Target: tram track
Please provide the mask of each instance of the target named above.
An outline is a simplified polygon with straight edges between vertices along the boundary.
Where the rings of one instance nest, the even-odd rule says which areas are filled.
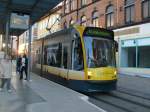
[[[112,92],[114,93],[109,94],[112,96],[125,101],[133,103],[137,105],[139,105],[143,107],[148,108],[150,109],[150,100],[144,101],[143,100],[143,99],[136,101],[135,102],[134,98],[129,98],[128,96],[128,98],[123,96],[117,95],[116,94],[116,93]],[[149,103],[144,103],[147,102]],[[117,94],[118,94],[119,93],[117,93]],[[144,98],[144,100],[145,100],[145,99]]]
[[[119,87],[118,87],[117,91],[121,93],[128,94],[132,96],[134,96],[139,97],[143,99],[150,100],[150,94],[142,92],[135,90],[127,88]]]
[[[138,97],[137,95],[133,95],[132,93],[132,95],[125,93],[121,92],[117,90],[118,91],[114,91],[106,94],[102,93],[97,93],[93,95],[93,94],[89,96],[91,98],[95,100],[100,103],[104,103],[107,104],[107,108],[105,108],[104,108],[106,111],[112,109],[108,109],[109,105],[111,108],[112,106],[117,109],[122,110],[122,112],[150,112],[150,100],[142,97]],[[120,112],[121,111],[117,111],[113,110],[112,112]],[[101,108],[103,108],[103,107],[104,106],[100,105]],[[112,111],[107,111],[109,112],[110,112]]]

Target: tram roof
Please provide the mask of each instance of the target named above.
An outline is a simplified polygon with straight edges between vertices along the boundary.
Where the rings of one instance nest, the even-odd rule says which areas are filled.
[[[52,38],[58,35],[62,35],[70,33],[74,28],[73,26],[68,28],[67,28],[59,30],[59,31],[52,33],[42,38],[37,39],[34,41],[39,41],[39,40]],[[106,37],[112,40],[114,40],[114,32],[111,30],[106,29],[102,28],[92,27],[86,27],[85,30],[87,30],[92,28],[93,30],[96,29],[101,30],[103,32],[110,33],[107,35],[103,36],[103,34],[101,34],[101,37],[105,37],[106,39]]]
[[[73,28],[74,27],[72,27],[68,28],[62,29],[56,32],[50,34],[42,38],[37,39],[34,41],[39,41],[39,40],[52,38],[58,35],[61,35],[70,33]]]
[[[7,17],[8,16],[7,13],[10,12],[10,13],[13,12],[26,14],[30,15],[31,24],[33,24],[38,21],[42,17],[46,14],[58,4],[64,0],[0,0],[0,34],[4,34],[5,33],[5,29]],[[24,32],[23,30],[13,29],[11,29],[10,32],[10,34],[17,35],[19,35]]]

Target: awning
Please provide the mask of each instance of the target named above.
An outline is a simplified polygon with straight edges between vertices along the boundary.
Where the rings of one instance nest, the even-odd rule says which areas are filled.
[[[14,12],[28,14],[30,15],[32,23],[33,25],[36,22],[42,17],[46,14],[58,4],[62,1],[64,0],[0,0],[0,34],[5,33],[5,29],[6,23],[8,12]],[[10,29],[10,33],[14,35],[19,35],[24,31],[20,30],[16,30],[12,29],[11,31]]]

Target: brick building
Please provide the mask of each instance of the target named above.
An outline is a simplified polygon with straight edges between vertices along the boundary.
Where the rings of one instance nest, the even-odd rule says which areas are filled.
[[[61,24],[62,28],[65,28],[72,24],[78,24],[90,26],[94,26],[101,27],[114,30],[115,34],[115,39],[118,41],[119,45],[119,49],[117,55],[117,62],[119,69],[120,72],[132,74],[135,73],[150,74],[150,57],[149,59],[150,53],[150,31],[149,33],[150,25],[150,0],[64,0],[63,4],[62,13],[62,17]]]
[[[49,12],[48,14],[41,18],[41,20],[37,22],[37,23],[38,28],[37,26],[38,33],[38,39],[41,38],[43,38],[51,33],[57,32],[57,31],[61,30],[60,20],[61,8],[61,3],[59,4],[50,11]]]

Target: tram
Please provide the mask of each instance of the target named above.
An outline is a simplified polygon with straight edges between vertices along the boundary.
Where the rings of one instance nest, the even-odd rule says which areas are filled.
[[[114,39],[114,35],[113,31],[107,30],[102,28],[92,27],[87,27],[74,25],[73,27],[59,31],[55,33],[49,35],[44,38],[37,40],[32,43],[32,47],[33,51],[32,53],[33,67],[33,72],[37,72],[50,79],[57,80],[58,84],[60,82],[66,83],[67,86],[75,90],[83,92],[108,92],[116,89],[117,77],[116,61],[115,58],[116,47]]]

